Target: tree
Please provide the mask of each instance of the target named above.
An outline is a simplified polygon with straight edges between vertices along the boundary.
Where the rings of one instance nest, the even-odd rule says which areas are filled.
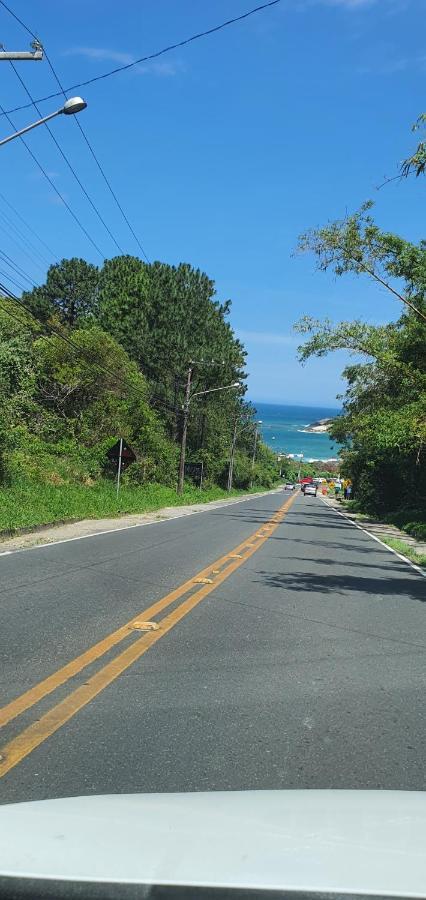
[[[421,141],[418,145],[414,153],[404,161],[401,167],[401,175],[406,177],[413,172],[418,178],[418,176],[426,173],[426,141]],[[414,132],[425,127],[426,125],[426,113],[423,113],[418,117],[417,122],[413,125],[412,129]]]
[[[384,326],[374,326],[358,321],[344,321],[333,325],[328,319],[323,322],[306,317],[296,325],[296,329],[310,338],[299,349],[299,357],[302,363],[312,356],[321,357],[340,348],[365,359],[347,366],[343,373],[348,383],[343,405],[343,415],[334,420],[331,435],[346,446],[343,470],[353,479],[357,495],[366,509],[373,511],[386,511],[404,504],[414,496],[419,504],[426,501],[426,475],[423,461],[426,439],[426,326],[424,313],[426,292],[426,244],[415,246],[392,234],[382,234],[370,218],[361,225],[358,215],[347,219],[344,225],[335,225],[311,234],[305,245],[311,247],[320,259],[320,268],[332,267],[336,273],[374,271],[377,276],[377,266],[385,275],[401,279],[405,309],[399,320]]]
[[[229,324],[230,301],[219,302],[214,283],[205,273],[185,263],[175,266],[157,262],[151,265],[131,256],[120,256],[106,261],[100,270],[81,259],[67,259],[49,269],[45,285],[23,296],[24,304],[36,319],[18,309],[24,326],[14,344],[11,335],[0,349],[0,386],[12,410],[12,395],[16,397],[15,426],[5,428],[14,434],[13,453],[15,472],[33,479],[78,479],[83,482],[99,475],[107,447],[121,435],[137,450],[137,460],[125,474],[125,479],[133,481],[153,479],[172,484],[176,478],[184,386],[190,364],[192,369],[192,398],[188,434],[188,461],[204,461],[206,479],[225,485],[235,418],[249,423],[256,411],[243,400],[244,389],[207,393],[208,389],[244,382],[246,351]],[[268,484],[278,475],[275,460],[259,443],[255,482]],[[246,433],[238,443],[240,469],[250,471],[252,446]],[[25,370],[29,380],[14,392],[12,385]]]
[[[214,284],[205,273],[186,264],[174,266],[158,262],[148,265],[133,257],[120,257],[106,262],[101,272],[99,291],[99,319],[101,326],[117,339],[148,378],[151,390],[151,401],[163,417],[174,440],[178,439],[184,385],[190,361],[196,361],[193,370],[193,391],[202,390],[244,378],[245,350],[235,337],[227,319],[230,309],[230,302],[221,304],[216,300]],[[207,418],[215,408],[215,399],[210,398],[196,405],[200,415],[194,428],[190,427],[190,445],[193,434],[196,447],[198,434],[202,446],[205,439]],[[229,398],[223,400],[221,409],[229,408]]]
[[[98,448],[100,458],[104,456],[107,445],[114,443],[119,435],[129,441],[138,453],[139,463],[137,470],[139,477],[151,478],[160,477],[173,483],[175,475],[175,455],[167,440],[161,423],[149,404],[149,392],[145,379],[120,345],[96,325],[88,329],[79,328],[73,336],[74,349],[55,335],[35,342],[34,349],[36,368],[36,398],[55,417],[58,424],[56,438],[64,436],[61,424],[65,420],[67,437],[87,448]],[[51,426],[51,437],[55,437]]]
[[[101,327],[115,338],[124,348],[128,354],[145,374],[150,374],[150,364],[147,351],[148,331],[148,311],[150,303],[150,286],[147,265],[137,258],[128,255],[106,260],[100,272],[99,283],[99,306],[98,319]]]
[[[45,284],[23,294],[22,299],[38,318],[45,321],[54,316],[67,326],[72,327],[97,313],[99,273],[98,268],[82,259],[77,258],[65,259],[49,268]]]
[[[32,369],[32,339],[37,328],[23,310],[18,310],[11,300],[0,297],[0,483],[7,479],[8,467],[8,458],[13,451],[16,444],[16,431],[25,421],[33,417],[33,401],[34,381]]]
[[[354,214],[330,223],[322,228],[309,230],[299,238],[299,252],[313,252],[318,259],[318,267],[322,272],[331,269],[338,277],[349,272],[368,275],[375,283],[380,285],[426,322],[425,288],[426,284],[426,242],[416,246],[393,234],[381,232],[368,212],[374,206],[369,200]],[[401,294],[396,278],[405,280],[405,292]]]

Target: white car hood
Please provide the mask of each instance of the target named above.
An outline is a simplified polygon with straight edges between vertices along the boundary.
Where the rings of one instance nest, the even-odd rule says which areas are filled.
[[[79,881],[185,885],[378,894],[408,897],[426,896],[426,794],[411,792],[360,791],[300,791],[296,790],[169,794],[109,795],[13,804],[0,807],[0,876]]]

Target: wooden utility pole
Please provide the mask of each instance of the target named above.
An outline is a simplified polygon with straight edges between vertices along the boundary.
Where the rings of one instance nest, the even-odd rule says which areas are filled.
[[[192,379],[193,367],[192,363],[188,367],[185,394],[185,398],[183,408],[183,420],[181,442],[181,447],[177,491],[177,493],[182,494],[184,483],[186,444],[190,401],[190,394]]]
[[[240,417],[236,417],[234,424],[233,437],[232,439],[231,450],[228,472],[227,491],[231,491],[232,487],[233,475],[234,464],[236,444],[237,440],[237,430],[239,418]]]
[[[256,422],[255,428],[254,441],[251,467],[252,471],[250,482],[250,488],[254,487],[253,486],[254,474],[254,470],[256,458],[257,443],[258,437],[258,426]]]

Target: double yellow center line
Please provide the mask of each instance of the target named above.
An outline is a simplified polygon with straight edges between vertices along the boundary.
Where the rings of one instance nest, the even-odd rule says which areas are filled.
[[[0,750],[0,778],[6,774],[61,727],[153,646],[210,593],[223,582],[260,548],[280,523],[295,499],[293,495],[274,514],[271,519],[235,548],[185,582],[54,673],[0,709],[0,728],[4,726],[45,698],[103,656],[130,635],[136,635],[135,626],[142,620],[151,620],[176,601],[190,595],[160,620],[158,629],[145,633],[132,643],[42,716],[23,730]],[[202,587],[195,587],[201,583]]]

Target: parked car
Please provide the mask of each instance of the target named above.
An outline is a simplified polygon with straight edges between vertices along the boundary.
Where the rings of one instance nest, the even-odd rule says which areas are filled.
[[[295,484],[293,483],[286,483],[285,486],[285,490],[295,490]]]
[[[303,492],[305,496],[310,495],[317,497],[317,490],[318,489],[316,484],[312,483],[313,484],[306,484],[305,483]]]

